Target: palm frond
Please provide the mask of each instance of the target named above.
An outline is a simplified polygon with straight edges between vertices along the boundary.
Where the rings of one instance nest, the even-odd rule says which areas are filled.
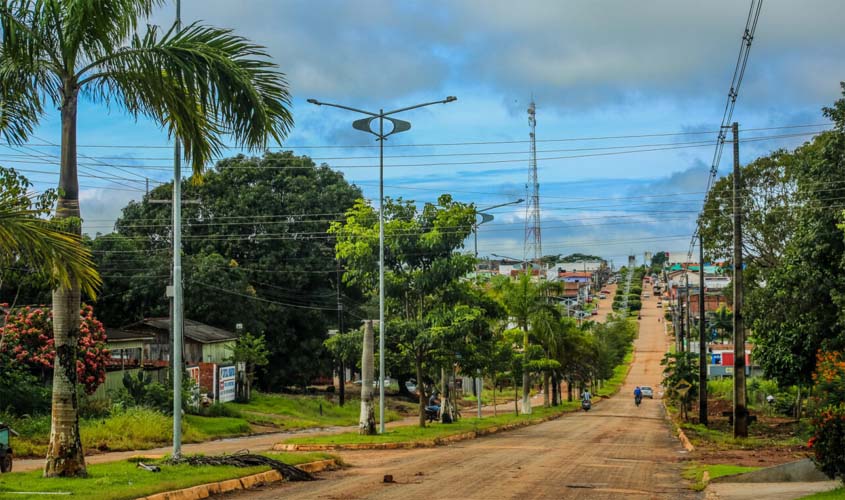
[[[128,46],[102,57],[81,70],[80,85],[90,85],[86,90],[96,99],[118,101],[134,116],[145,116],[167,125],[170,131],[183,142],[185,159],[192,163],[195,173],[199,173],[212,156],[221,152],[222,136],[228,135],[249,149],[266,148],[268,139],[281,143],[292,125],[293,119],[289,111],[290,99],[285,78],[269,60],[264,48],[226,30],[193,24],[180,31],[170,30],[160,36],[157,29],[150,27],[144,36],[134,35]]]
[[[100,286],[101,282],[88,249],[83,246],[78,236],[56,230],[46,221],[37,217],[34,210],[23,209],[13,197],[0,194],[0,264],[7,265],[19,262],[36,268],[51,280],[54,285],[69,288],[73,282],[77,282],[85,293],[92,297],[96,297],[96,289]]]

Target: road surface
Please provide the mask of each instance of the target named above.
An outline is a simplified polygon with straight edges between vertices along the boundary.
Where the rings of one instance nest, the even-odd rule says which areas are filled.
[[[659,386],[661,370],[659,363],[667,344],[662,322],[657,321],[662,315],[653,298],[644,301],[640,335],[635,344],[635,358],[625,385],[619,395],[599,403],[588,413],[578,412],[550,422],[444,447],[415,450],[343,452],[339,454],[351,466],[341,471],[322,474],[320,482],[286,483],[233,495],[239,499],[312,498],[329,499],[354,499],[358,498],[401,499],[455,498],[468,499],[538,498],[609,499],[676,499],[699,498],[679,476],[684,449],[672,435],[656,390],[654,400],[645,400],[640,408],[634,405],[632,393],[635,385]],[[393,475],[394,483],[384,484],[385,474]]]

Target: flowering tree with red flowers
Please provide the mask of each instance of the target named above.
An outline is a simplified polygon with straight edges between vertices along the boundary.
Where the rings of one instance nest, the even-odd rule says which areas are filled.
[[[5,319],[5,325],[0,330],[0,358],[26,365],[34,372],[43,374],[45,370],[52,370],[55,354],[53,335],[52,313],[47,307],[34,307],[26,306],[9,311]],[[76,366],[79,383],[83,385],[87,394],[92,394],[105,380],[106,364],[110,358],[109,351],[106,347],[106,336],[104,326],[94,316],[92,306],[83,305],[80,314],[79,336]]]
[[[822,471],[832,478],[837,478],[845,480],[845,355],[840,352],[819,352],[817,359],[817,367],[813,377],[819,396],[818,406],[819,410],[812,420],[814,434],[807,443],[813,450],[816,463]]]

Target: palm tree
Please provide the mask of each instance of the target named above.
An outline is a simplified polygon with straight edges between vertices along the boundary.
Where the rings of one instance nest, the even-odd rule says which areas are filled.
[[[547,312],[553,316],[557,313],[547,299],[546,288],[549,285],[533,283],[529,274],[523,272],[517,280],[503,279],[497,280],[494,284],[495,293],[499,294],[509,316],[523,332],[524,367],[522,375],[522,414],[531,414],[530,393],[530,374],[528,369],[530,345],[529,331],[534,327],[540,327],[548,316]]]
[[[228,30],[192,24],[183,29],[170,28],[164,32],[150,25],[142,35],[138,31],[142,23],[163,0],[0,0],[0,132],[11,143],[24,143],[40,121],[46,105],[58,106],[61,114],[61,144],[59,194],[56,217],[65,221],[68,232],[81,234],[77,171],[77,103],[81,92],[92,101],[118,105],[135,117],[155,120],[184,145],[183,155],[197,175],[223,146],[222,137],[228,134],[238,143],[252,149],[264,148],[269,138],[281,142],[292,124],[286,80],[268,60],[263,48]],[[81,298],[79,283],[71,279],[70,286],[59,286],[53,293],[54,335],[59,369],[54,370],[51,433],[44,476],[84,476],[86,472],[78,430],[75,383],[75,326]]]
[[[93,296],[100,283],[100,279],[92,261],[90,251],[80,243],[78,236],[60,231],[50,226],[48,221],[39,217],[36,210],[21,207],[18,201],[4,193],[0,193],[0,265],[6,267],[15,263],[23,263],[43,273],[57,286],[69,287],[72,281],[78,283],[85,292]]]

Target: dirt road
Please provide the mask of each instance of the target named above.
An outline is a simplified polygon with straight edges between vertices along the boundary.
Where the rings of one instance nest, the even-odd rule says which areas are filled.
[[[632,393],[635,385],[659,386],[661,368],[659,363],[666,346],[663,324],[657,320],[662,315],[653,298],[644,301],[640,336],[635,344],[636,356],[626,383],[619,395],[599,403],[588,413],[577,413],[547,423],[441,448],[414,450],[342,453],[342,458],[352,466],[342,471],[322,475],[322,480],[314,483],[290,483],[234,495],[241,499],[309,498],[340,499],[367,498],[458,498],[469,499],[532,498],[590,498],[675,499],[698,498],[679,477],[683,447],[672,435],[664,416],[657,389],[654,400],[645,400],[641,407],[634,407]],[[385,474],[393,474],[394,484],[382,483]]]

